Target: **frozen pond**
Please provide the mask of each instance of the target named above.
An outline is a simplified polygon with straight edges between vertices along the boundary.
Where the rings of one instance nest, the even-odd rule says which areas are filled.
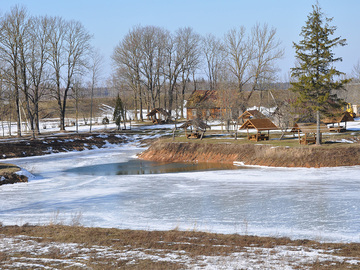
[[[307,238],[325,241],[349,241],[360,242],[360,167],[312,169],[264,168],[259,167],[221,170],[203,170],[188,172],[146,174],[128,173],[108,173],[111,166],[126,168],[131,171],[135,163],[131,161],[141,149],[129,145],[125,146],[90,151],[66,153],[38,157],[9,160],[8,162],[15,163],[26,169],[36,176],[29,183],[0,186],[0,220],[4,225],[29,223],[34,224],[64,223],[69,224],[79,221],[86,226],[110,227],[153,230],[165,230],[177,228],[186,230],[193,229],[212,232],[250,234],[272,236],[288,236],[294,238]],[[90,173],[90,168],[96,168],[96,173]]]

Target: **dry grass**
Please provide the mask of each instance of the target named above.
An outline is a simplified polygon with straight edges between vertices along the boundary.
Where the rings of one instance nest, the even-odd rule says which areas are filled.
[[[307,240],[291,240],[287,238],[260,237],[234,234],[230,235],[190,231],[141,231],[99,228],[88,228],[79,226],[48,225],[50,226],[8,226],[0,228],[0,239],[6,237],[20,237],[22,242],[31,241],[42,248],[47,247],[46,252],[40,251],[36,252],[26,251],[0,251],[0,267],[9,265],[9,261],[26,263],[40,261],[47,257],[46,266],[64,268],[70,264],[70,260],[76,262],[71,269],[112,269],[116,268],[127,269],[179,269],[190,268],[189,263],[200,266],[202,257],[217,258],[218,263],[223,258],[227,260],[236,259],[236,254],[242,254],[250,259],[255,259],[260,266],[269,256],[276,256],[280,253],[277,248],[285,246],[290,255],[278,255],[281,259],[298,265],[297,269],[304,269],[305,265],[309,269],[360,269],[358,264],[352,264],[351,260],[360,261],[360,243],[349,244],[339,243],[323,243]],[[300,265],[292,255],[291,251],[315,251],[321,250],[322,254],[341,257],[341,260],[335,259],[307,261]],[[78,248],[67,249],[59,243],[76,244]],[[131,253],[133,257],[124,255]]]
[[[15,173],[15,172],[20,171],[20,168],[17,166],[12,164],[4,163],[0,163],[0,175]]]
[[[281,134],[280,132],[272,133],[270,135],[270,140],[266,141],[258,141],[260,142],[249,141],[247,138],[247,134],[242,132],[237,134],[237,138],[235,141],[235,137],[233,134],[229,134],[225,131],[216,130],[212,130],[206,131],[205,135],[203,140],[195,139],[187,139],[183,130],[177,131],[174,139],[167,139],[167,141],[184,142],[208,143],[213,144],[223,143],[240,144],[260,144],[276,146],[286,146],[294,148],[310,148],[315,146],[314,144],[306,145],[300,145],[297,135],[289,132],[285,133],[286,136],[280,140]],[[322,146],[328,148],[342,146],[346,147],[349,146],[349,143],[341,143],[340,140],[347,140],[356,142],[360,142],[360,132],[348,131],[347,132],[337,133],[329,133],[323,134],[322,139]]]

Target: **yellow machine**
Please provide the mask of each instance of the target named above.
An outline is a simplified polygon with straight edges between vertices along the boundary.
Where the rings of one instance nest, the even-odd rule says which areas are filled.
[[[351,103],[347,103],[346,109],[347,113],[348,111],[350,115],[354,118],[356,117],[356,115],[353,110],[352,105]]]

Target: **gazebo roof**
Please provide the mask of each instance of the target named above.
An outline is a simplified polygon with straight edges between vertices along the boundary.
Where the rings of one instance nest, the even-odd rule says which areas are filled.
[[[193,126],[196,129],[204,130],[209,129],[211,129],[211,127],[201,120],[199,119],[192,119],[194,120],[189,120],[185,122],[185,123],[180,126],[180,128],[184,128],[185,129],[189,127],[189,126]]]
[[[261,119],[266,118],[261,112],[255,109],[253,110],[248,110],[243,113],[243,114],[238,117],[238,119],[244,118],[242,119],[256,118]]]
[[[295,123],[293,129],[290,131],[294,132],[299,131],[303,133],[309,134],[310,133],[316,133],[317,131],[317,124],[315,123]],[[322,123],[320,123],[320,132],[325,132],[329,131],[326,125]]]
[[[268,118],[265,118],[261,119],[249,119],[238,129],[253,129],[253,128],[259,131],[268,130],[274,130],[278,129],[276,125],[269,119]]]
[[[161,108],[156,108],[154,109],[145,116],[150,117],[156,115],[156,113],[160,113],[162,115],[166,117],[169,117],[170,116],[168,112],[165,110]]]
[[[337,123],[352,121],[354,121],[353,117],[351,116],[349,112],[345,111],[345,112],[340,115],[339,115],[332,117],[326,118],[322,120],[323,122],[328,124]]]

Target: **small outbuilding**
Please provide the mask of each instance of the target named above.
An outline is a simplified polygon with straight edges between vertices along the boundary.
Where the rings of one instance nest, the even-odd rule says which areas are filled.
[[[212,128],[200,119],[192,119],[194,120],[189,120],[187,121],[178,128],[184,128],[186,138],[190,139],[193,138],[198,138],[202,139],[207,129],[211,129]],[[191,129],[190,134],[187,133],[187,128],[190,127]]]
[[[249,140],[256,141],[265,140],[269,140],[270,129],[271,130],[276,130],[278,129],[276,125],[269,119],[268,118],[265,118],[261,119],[249,119],[239,128],[240,130],[245,129],[247,129],[247,135]],[[256,134],[249,134],[249,129],[256,129]]]

